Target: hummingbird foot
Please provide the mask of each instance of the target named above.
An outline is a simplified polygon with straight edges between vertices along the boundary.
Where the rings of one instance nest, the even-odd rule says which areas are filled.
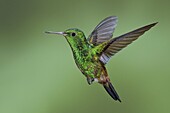
[[[94,78],[88,77],[87,76],[87,81],[90,86],[94,81]]]

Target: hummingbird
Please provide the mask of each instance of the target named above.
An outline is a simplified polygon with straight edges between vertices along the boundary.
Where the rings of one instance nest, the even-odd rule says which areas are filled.
[[[95,28],[91,33],[87,39],[84,33],[84,32],[79,29],[75,28],[68,29],[63,32],[59,32],[47,31],[44,33],[62,35],[65,37],[71,48],[75,62],[77,66],[82,73],[86,77],[88,85],[89,84],[90,85],[95,82],[96,82],[102,85],[109,95],[116,101],[122,102],[118,94],[113,86],[109,77],[105,66],[111,58],[113,56],[118,52],[137,39],[143,34],[158,23],[158,22],[153,23],[139,28],[130,32],[124,34],[120,36],[113,38],[112,37],[118,20],[117,16],[109,16],[101,21]]]

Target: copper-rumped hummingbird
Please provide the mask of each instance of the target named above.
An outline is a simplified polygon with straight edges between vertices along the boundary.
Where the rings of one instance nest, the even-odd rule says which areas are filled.
[[[84,32],[76,28],[72,28],[67,30],[63,32],[56,32],[48,31],[45,33],[63,35],[66,39],[70,46],[73,53],[73,56],[75,60],[76,65],[85,76],[89,85],[90,85],[94,82],[96,82],[102,84],[105,89],[113,99],[117,101],[117,100],[121,102],[120,98],[119,98],[118,94],[111,83],[105,66],[112,56],[113,56],[119,51],[124,48],[135,40],[140,36],[150,29],[152,27],[156,25],[158,23],[153,23],[137,29],[117,37],[113,38],[112,39],[112,35],[115,29],[117,22],[117,17],[115,16],[110,16],[101,21],[95,28],[89,36],[87,39],[84,34]]]

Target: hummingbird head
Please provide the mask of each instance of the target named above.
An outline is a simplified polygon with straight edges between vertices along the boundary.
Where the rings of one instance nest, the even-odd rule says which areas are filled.
[[[74,28],[70,28],[72,29],[67,29],[66,31],[62,32],[56,32],[48,31],[44,33],[53,34],[63,35],[66,39],[72,48],[73,47],[79,47],[84,44],[87,44],[87,42],[86,38],[84,34],[81,30]]]
[[[70,28],[72,29],[68,29],[62,33],[64,34],[64,35],[67,40],[81,41],[84,41],[85,37],[83,32],[81,30],[74,28]]]

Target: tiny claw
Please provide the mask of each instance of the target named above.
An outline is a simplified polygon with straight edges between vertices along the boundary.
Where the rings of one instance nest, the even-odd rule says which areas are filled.
[[[94,78],[87,77],[87,81],[90,86],[93,82],[94,80]]]

